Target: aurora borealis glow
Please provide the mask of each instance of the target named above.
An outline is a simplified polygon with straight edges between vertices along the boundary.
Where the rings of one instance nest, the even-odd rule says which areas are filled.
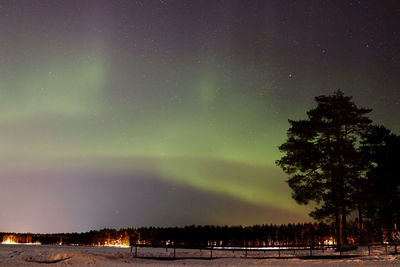
[[[361,106],[373,108],[372,119],[399,134],[400,127],[400,25],[398,21],[400,6],[396,1],[288,1],[147,1],[47,1],[7,1],[0,4],[0,139],[0,231],[32,232],[83,231],[105,227],[119,227],[151,225],[287,223],[310,220],[307,214],[310,208],[297,205],[291,198],[285,175],[274,163],[280,156],[278,146],[286,139],[287,119],[304,118],[306,110],[314,106],[313,97],[340,88]]]

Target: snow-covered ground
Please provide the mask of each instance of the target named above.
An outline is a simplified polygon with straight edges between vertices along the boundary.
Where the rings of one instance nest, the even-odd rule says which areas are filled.
[[[0,266],[108,266],[112,267],[129,266],[261,266],[265,265],[270,266],[319,266],[323,265],[330,266],[362,266],[366,265],[371,266],[400,266],[400,255],[387,255],[384,248],[374,248],[371,252],[371,256],[368,256],[368,248],[364,247],[358,249],[358,250],[346,253],[343,255],[363,255],[356,257],[350,257],[339,259],[320,258],[318,259],[306,259],[296,258],[295,256],[309,255],[310,251],[297,251],[294,255],[293,251],[281,252],[279,260],[277,251],[252,251],[248,252],[248,259],[245,258],[245,252],[219,251],[213,251],[213,259],[209,259],[210,255],[210,250],[204,250],[176,249],[176,258],[193,257],[197,259],[187,259],[165,260],[166,257],[173,257],[174,253],[173,249],[157,248],[138,248],[138,257],[163,257],[164,260],[149,259],[141,258],[134,258],[129,248],[101,247],[54,246],[30,245],[0,245]],[[326,251],[313,251],[313,255],[327,256],[336,254],[331,250]],[[204,257],[204,259],[197,258]]]

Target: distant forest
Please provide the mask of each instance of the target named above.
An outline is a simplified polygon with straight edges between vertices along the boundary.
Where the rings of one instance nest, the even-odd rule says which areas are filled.
[[[79,233],[40,234],[22,233],[0,233],[0,240],[17,243],[34,243],[38,242],[42,244],[63,245],[102,246],[136,246],[165,246],[176,247],[199,248],[213,246],[268,246],[291,245],[308,245],[315,246],[334,243],[335,227],[334,223],[328,224],[320,222],[321,223],[313,223],[278,225],[258,225],[242,227],[243,226],[192,226],[161,228],[151,227],[119,229],[121,230],[109,229]],[[390,240],[390,233],[380,226],[372,224],[369,220],[364,223],[363,233],[364,239],[367,243],[382,243]],[[348,222],[348,239],[350,243],[356,244],[359,236],[359,230],[357,221]]]

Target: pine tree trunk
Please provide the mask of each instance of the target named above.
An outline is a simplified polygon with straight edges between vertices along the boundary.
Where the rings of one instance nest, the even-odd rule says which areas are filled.
[[[337,247],[339,250],[342,246],[342,221],[340,217],[340,213],[339,208],[336,208],[335,212],[336,226],[336,235]]]
[[[359,204],[358,209],[359,225],[359,244],[362,245],[364,244],[363,239],[363,221],[362,210]]]
[[[346,211],[344,206],[343,205],[341,209],[342,213],[342,240],[344,241],[342,241],[344,245],[346,245],[348,244],[347,235],[347,224],[346,215]]]

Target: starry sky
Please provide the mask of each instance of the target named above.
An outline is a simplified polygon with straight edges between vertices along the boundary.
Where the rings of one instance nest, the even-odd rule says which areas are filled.
[[[0,2],[0,231],[33,232],[54,232],[85,231],[107,227],[168,226],[195,224],[262,224],[312,221],[307,214],[312,208],[296,204],[286,183],[287,177],[274,163],[281,155],[277,147],[285,141],[289,119],[305,118],[307,110],[315,106],[313,98],[340,88],[360,106],[372,108],[371,119],[400,134],[400,5],[399,1],[281,0],[277,1],[171,0],[92,1],[18,0]]]

